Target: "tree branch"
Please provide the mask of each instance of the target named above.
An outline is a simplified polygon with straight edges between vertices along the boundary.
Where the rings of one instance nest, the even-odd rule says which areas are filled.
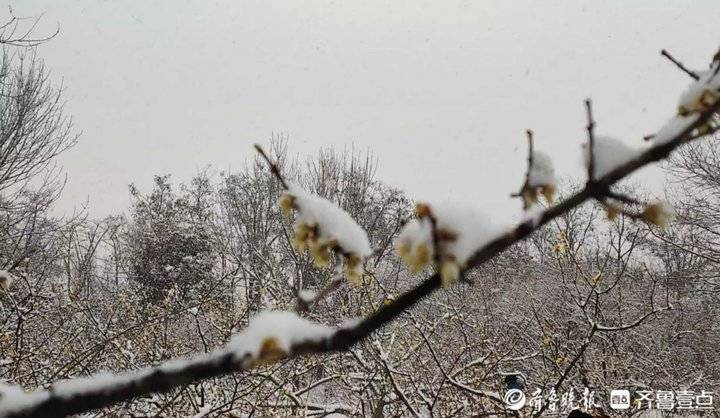
[[[271,170],[271,171],[281,184],[284,190],[289,190],[288,185],[282,175],[277,165],[273,162],[271,160],[259,144],[255,144],[254,146],[257,151],[267,163]]]
[[[586,127],[588,135],[588,164],[587,168],[588,172],[588,182],[593,182],[595,179],[594,166],[595,168],[595,158],[594,135],[594,131],[595,123],[593,118],[592,109],[592,103],[590,99],[586,99],[585,102],[587,118],[587,125]]]
[[[661,55],[665,57],[674,64],[681,70],[696,81],[699,80],[699,76],[695,72],[688,69],[679,61],[674,58],[667,50],[663,49],[661,51]]]

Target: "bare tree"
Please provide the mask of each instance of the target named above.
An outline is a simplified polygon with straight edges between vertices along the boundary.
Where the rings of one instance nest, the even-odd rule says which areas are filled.
[[[51,167],[52,160],[75,143],[77,138],[72,132],[72,122],[63,112],[62,90],[54,87],[49,79],[49,74],[33,50],[19,51],[10,51],[4,46],[0,65],[0,191],[6,191],[14,187],[24,186],[30,179]]]

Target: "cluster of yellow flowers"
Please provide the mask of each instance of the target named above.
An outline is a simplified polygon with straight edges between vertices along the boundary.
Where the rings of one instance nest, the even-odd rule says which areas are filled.
[[[564,230],[561,230],[558,235],[557,239],[553,247],[553,250],[558,257],[561,257],[567,253],[569,246],[566,233]]]
[[[678,115],[683,116],[687,116],[694,113],[699,113],[709,109],[716,104],[720,98],[720,92],[718,91],[720,86],[720,75],[712,70],[701,73],[700,79],[694,82],[682,97],[678,109]]]
[[[268,336],[263,339],[261,343],[259,353],[257,359],[254,359],[250,367],[256,367],[271,364],[283,358],[287,357],[288,353],[281,348],[276,338],[271,336]]]
[[[345,268],[344,272],[346,277],[349,282],[360,286],[363,282],[362,265],[363,256],[349,251],[340,245],[337,238],[320,235],[320,226],[315,222],[310,223],[308,222],[296,221],[294,225],[294,233],[292,243],[293,247],[300,252],[308,251],[313,259],[315,265],[320,268],[325,268],[330,266],[331,262],[331,256],[333,253],[343,255],[345,262]],[[279,200],[279,206],[284,216],[290,218],[294,211],[300,210],[297,203],[297,198],[293,195],[289,193],[284,193]]]
[[[664,202],[656,202],[646,206],[642,213],[638,216],[648,223],[664,228],[674,219],[675,215],[673,208]],[[613,203],[606,202],[603,204],[609,220],[615,220],[619,214],[624,213],[623,208]]]
[[[522,197],[525,203],[528,207],[533,205],[538,202],[540,196],[542,195],[548,203],[548,204],[552,204],[554,199],[554,195],[556,191],[556,188],[554,184],[544,184],[546,185],[534,186],[527,186],[523,189],[522,193]]]
[[[431,261],[434,255],[434,249],[431,244],[432,238],[432,227],[430,221],[425,219],[419,219],[407,225],[403,235],[398,240],[396,244],[396,249],[400,257],[407,265],[412,274],[416,274],[423,270]]]
[[[655,225],[661,228],[665,228],[675,217],[675,210],[667,204],[663,202],[657,202],[647,206],[642,214],[643,219],[647,222]]]
[[[460,276],[462,266],[453,254],[445,250],[446,245],[458,239],[458,234],[453,231],[436,227],[433,232],[433,215],[428,205],[419,202],[415,209],[417,219],[408,224],[396,243],[396,249],[398,254],[413,274],[420,272],[430,264],[435,261],[434,267],[439,271],[443,286],[448,287],[457,281]]]
[[[544,196],[549,205],[553,203],[553,199],[556,189],[555,185],[556,181],[554,166],[550,157],[541,151],[531,151],[532,153],[526,181],[522,188],[521,193],[526,209],[538,202],[540,195]]]
[[[622,213],[622,208],[613,203],[604,202],[603,205],[605,209],[607,216],[608,220],[613,221],[615,220],[620,213]]]

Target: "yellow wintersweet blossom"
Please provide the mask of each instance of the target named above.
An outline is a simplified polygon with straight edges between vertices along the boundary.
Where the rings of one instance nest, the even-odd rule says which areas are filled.
[[[279,202],[279,206],[283,215],[287,218],[291,218],[290,217],[293,211],[296,208],[295,203],[295,197],[286,193],[280,196]]]
[[[429,205],[428,205],[424,203],[417,203],[415,206],[415,213],[418,218],[423,218],[430,217],[431,213]]]
[[[532,187],[526,186],[522,192],[522,196],[523,200],[528,207],[533,205],[538,202],[540,194],[544,197],[548,204],[552,204],[554,201],[554,195],[556,191],[555,185],[551,184],[541,185],[543,186]]]
[[[533,144],[532,133],[528,130],[530,153],[528,161],[527,175],[526,180],[521,189],[520,195],[523,199],[525,209],[527,209],[535,204],[539,201],[540,196],[544,197],[548,204],[552,204],[556,188],[556,183],[555,170],[550,156],[542,152],[533,149]]]
[[[407,266],[409,271],[415,275],[431,265],[440,278],[443,286],[447,287],[458,281],[462,277],[462,273],[473,254],[489,242],[501,229],[491,223],[484,215],[473,208],[446,204],[431,205],[419,202],[415,207],[416,218],[407,222],[395,241],[395,248],[399,256]]]
[[[319,268],[324,268],[330,266],[330,256],[331,258],[330,250],[334,248],[337,245],[335,241],[331,240],[327,241],[322,241],[315,239],[309,241],[309,245],[310,253],[313,258],[314,264]]]
[[[423,238],[413,237],[412,235],[405,237],[401,236],[396,244],[396,249],[399,256],[406,264],[412,274],[416,274],[422,271],[429,265],[433,258],[434,250],[431,246],[430,224],[424,222],[428,222],[432,215],[429,205],[422,203],[415,204],[415,214],[420,221],[414,221],[418,232],[426,231],[420,235]]]
[[[431,252],[430,245],[424,241],[413,246],[411,243],[403,243],[399,245],[398,250],[399,254],[403,260],[408,266],[412,274],[420,273],[429,263],[431,258]]]
[[[566,253],[568,249],[568,246],[566,232],[562,229],[559,234],[556,242],[553,247],[553,251],[558,255],[562,255]]]
[[[554,196],[556,189],[555,185],[551,184],[548,184],[542,187],[541,187],[540,191],[545,198],[548,203],[552,204],[554,200]]]
[[[325,268],[330,266],[333,254],[342,256],[345,260],[345,275],[349,282],[356,284],[362,284],[363,275],[361,266],[363,258],[371,253],[370,244],[365,231],[344,211],[332,202],[319,196],[308,194],[301,190],[292,187],[280,196],[278,204],[283,215],[289,219],[295,211],[297,216],[293,228],[292,246],[299,252],[308,251],[315,265],[319,268]]]
[[[675,212],[670,206],[662,202],[659,202],[648,205],[642,214],[644,220],[661,228],[665,228],[675,217]]]
[[[709,88],[705,88],[692,102],[678,106],[678,115],[683,116],[687,116],[693,113],[698,113],[708,109],[712,106],[716,104],[720,97],[719,93]]]
[[[275,337],[270,336],[263,339],[261,343],[260,350],[257,358],[254,363],[255,366],[272,363],[278,360],[282,359],[286,357],[288,353],[281,349],[277,340]]]
[[[531,206],[537,202],[538,200],[537,190],[534,188],[527,188],[523,191],[522,196],[524,201],[527,206]]]
[[[458,263],[454,261],[446,261],[442,263],[440,270],[440,274],[443,287],[449,287],[453,284],[458,281],[460,274],[460,267]]]
[[[617,217],[621,212],[621,208],[609,203],[605,203],[604,206],[607,216],[607,218],[611,221],[615,220]]]
[[[294,234],[292,242],[293,247],[297,250],[301,252],[305,251],[307,249],[310,242],[315,241],[317,226],[302,223],[296,225],[294,229]]]
[[[549,337],[545,336],[542,341],[542,345],[545,347],[549,347],[551,344],[551,339]]]
[[[363,284],[363,275],[361,269],[361,265],[362,259],[356,255],[352,254],[346,257],[345,266],[345,275],[348,281],[352,284],[359,286]]]

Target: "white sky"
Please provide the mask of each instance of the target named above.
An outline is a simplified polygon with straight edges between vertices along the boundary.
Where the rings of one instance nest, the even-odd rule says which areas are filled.
[[[17,0],[11,3],[17,15],[45,14],[41,28],[51,32],[58,23],[62,32],[39,51],[54,75],[64,79],[68,109],[82,135],[79,144],[61,158],[69,180],[59,209],[69,211],[89,198],[91,213],[96,216],[125,211],[129,202],[127,184],[134,182],[147,191],[154,174],[171,173],[175,181],[185,181],[208,164],[217,170],[241,168],[252,155],[252,142],[266,142],[273,132],[289,135],[291,152],[306,156],[325,146],[371,149],[380,159],[379,178],[420,198],[475,200],[492,213],[506,213],[520,205],[507,197],[523,180],[525,160],[525,128],[534,129],[538,148],[551,154],[561,175],[581,177],[579,145],[585,139],[583,98],[593,97],[598,131],[640,146],[642,136],[655,131],[672,112],[689,79],[658,55],[665,47],[691,66],[706,66],[720,39],[718,0],[672,1],[650,0],[596,1],[299,1],[181,1]],[[642,181],[661,191],[657,172],[638,177]]]

